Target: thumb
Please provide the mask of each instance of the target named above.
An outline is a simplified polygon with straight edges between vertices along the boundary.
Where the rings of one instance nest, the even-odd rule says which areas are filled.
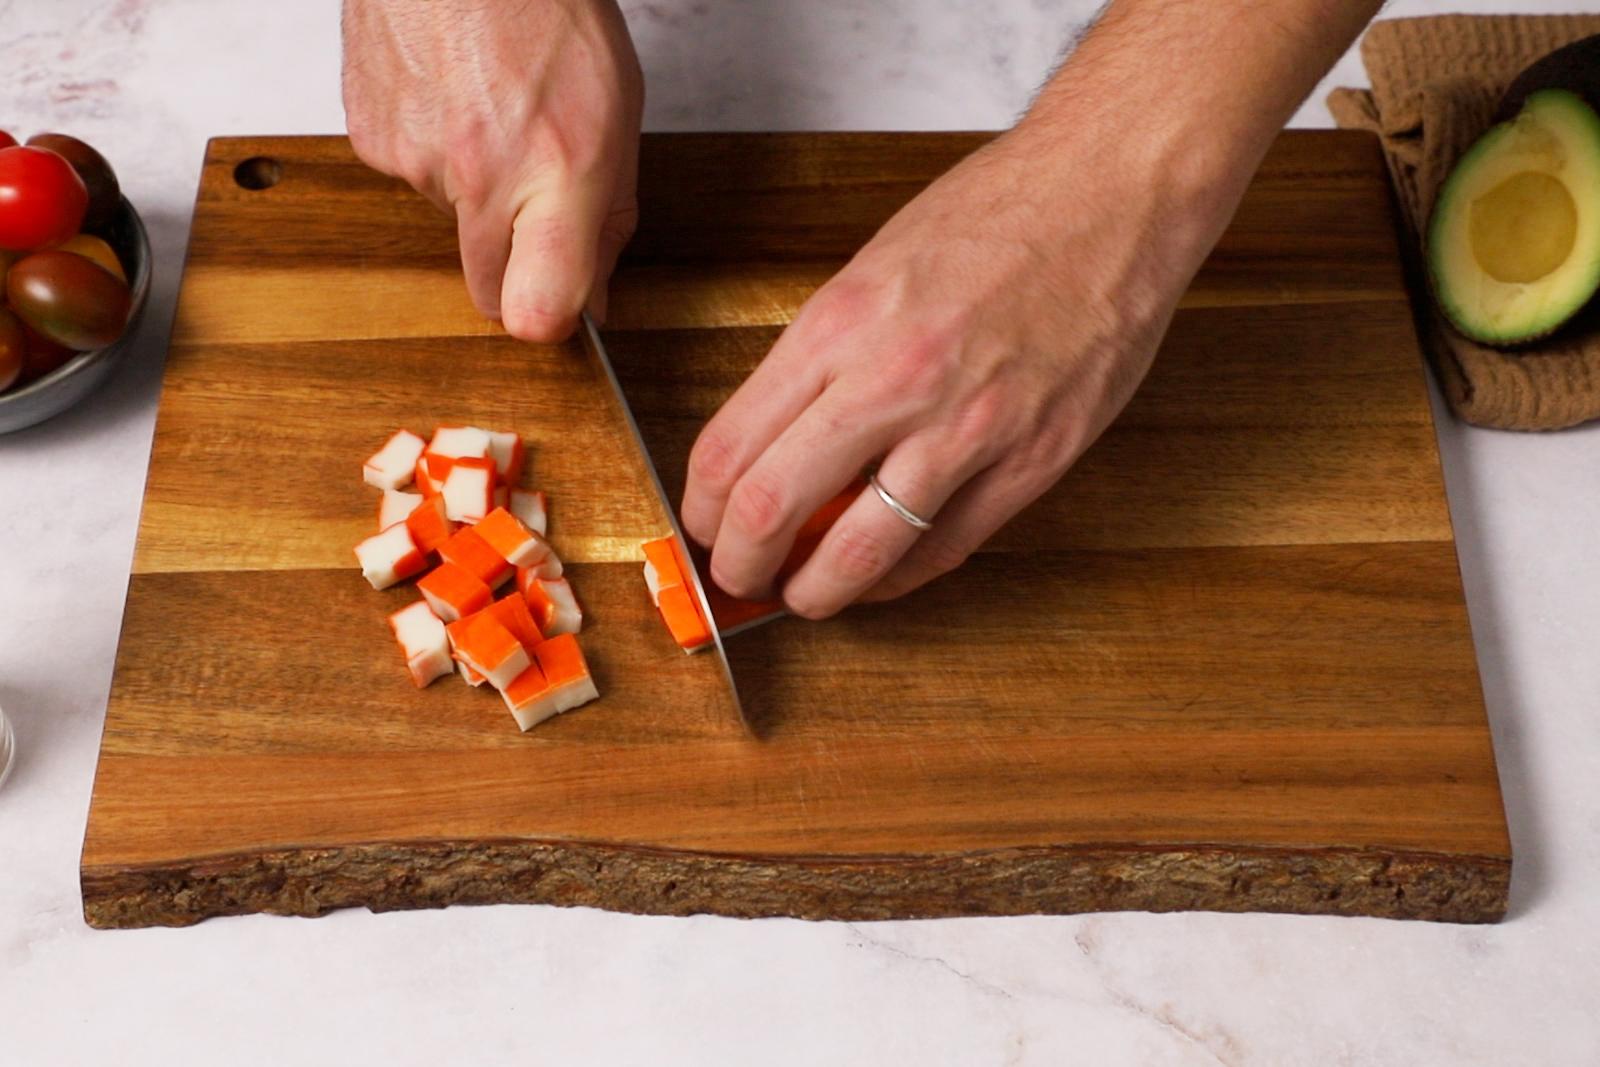
[[[595,280],[601,234],[609,205],[608,191],[597,189],[593,183],[580,180],[539,189],[524,202],[513,221],[510,252],[501,289],[500,316],[507,331],[519,339],[543,343],[557,343],[572,334]]]

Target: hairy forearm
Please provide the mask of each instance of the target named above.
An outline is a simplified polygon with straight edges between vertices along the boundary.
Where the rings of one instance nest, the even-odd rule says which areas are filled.
[[[1114,0],[1041,92],[1016,132],[1045,164],[1056,157],[1082,176],[1085,133],[1091,131],[1097,157],[1118,171],[1125,188],[1154,187],[1188,233],[1178,234],[1202,256],[1221,232],[1270,143],[1296,108],[1381,6],[1381,0]],[[1050,174],[1051,179],[1071,184],[1074,173]]]

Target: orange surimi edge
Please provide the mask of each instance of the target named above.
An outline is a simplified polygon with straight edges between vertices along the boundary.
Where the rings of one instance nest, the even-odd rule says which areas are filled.
[[[488,585],[468,570],[456,564],[445,562],[419,580],[417,586],[438,616],[449,623],[487,607],[492,600],[492,593]]]
[[[690,564],[675,536],[643,543],[641,547],[646,557],[646,580],[652,587],[653,599],[675,642],[686,651],[693,651],[705,646],[713,638],[710,629],[686,577]]]
[[[501,506],[496,506],[474,528],[480,537],[512,566],[523,567],[535,565],[550,554],[550,546],[544,538],[528,528],[522,521]]]
[[[442,560],[462,566],[492,588],[497,587],[512,575],[512,567],[505,557],[489,544],[474,526],[462,526],[443,543],[438,550]]]
[[[425,553],[436,551],[457,530],[457,524],[447,517],[443,499],[437,495],[423,497],[423,501],[408,515],[405,521],[418,548]]]

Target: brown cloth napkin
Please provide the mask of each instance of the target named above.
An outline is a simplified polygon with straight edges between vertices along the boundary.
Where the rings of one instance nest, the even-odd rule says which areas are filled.
[[[1334,89],[1327,103],[1339,126],[1379,133],[1414,249],[1419,245],[1438,189],[1461,154],[1487,129],[1501,94],[1526,66],[1557,48],[1600,31],[1600,15],[1494,16],[1447,15],[1379,21],[1371,25],[1360,46],[1372,90]],[[1480,345],[1458,334],[1435,307],[1423,281],[1416,296],[1426,304],[1417,317],[1421,337],[1451,407],[1466,423],[1520,431],[1557,429],[1600,417],[1600,318],[1592,309],[1548,340],[1505,352]]]

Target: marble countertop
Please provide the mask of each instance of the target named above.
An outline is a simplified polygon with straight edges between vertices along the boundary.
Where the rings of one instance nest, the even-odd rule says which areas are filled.
[[[507,906],[377,915],[350,910],[312,921],[262,916],[211,920],[187,930],[90,931],[81,917],[77,865],[127,583],[167,334],[204,142],[208,135],[341,132],[337,0],[0,0],[0,126],[24,135],[50,127],[82,135],[111,157],[152,231],[158,281],[135,357],[90,401],[42,426],[0,438],[0,703],[16,728],[19,762],[0,794],[0,1063],[449,1064],[584,1060],[604,1064],[827,1063],[1193,1065],[1556,1065],[1600,1063],[1600,424],[1542,436],[1473,431],[1440,412],[1439,438],[1516,856],[1510,916],[1495,927],[1267,915],[1115,914],[859,924],[647,918],[576,909]],[[848,0],[832,4],[624,0],[649,79],[648,129],[1000,128],[1013,121],[1065,42],[1096,5],[1084,0]],[[1326,126],[1325,85],[1365,83],[1358,58],[1347,56],[1294,122]],[[1515,8],[1517,4],[1395,0],[1387,15]]]

